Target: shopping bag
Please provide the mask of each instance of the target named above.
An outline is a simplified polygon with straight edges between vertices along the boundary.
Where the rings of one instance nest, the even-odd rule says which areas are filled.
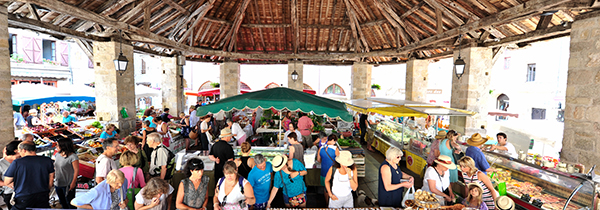
[[[405,202],[408,200],[413,200],[415,199],[414,195],[415,191],[414,186],[408,189],[403,197],[402,202],[402,207],[406,208]]]
[[[142,188],[134,188],[135,179],[137,175],[138,168],[136,167],[135,166],[134,171],[132,181],[133,182],[129,183],[129,187],[127,190],[126,197],[128,200],[127,207],[131,210],[135,209],[134,204],[135,199],[135,195],[137,195],[141,189]]]

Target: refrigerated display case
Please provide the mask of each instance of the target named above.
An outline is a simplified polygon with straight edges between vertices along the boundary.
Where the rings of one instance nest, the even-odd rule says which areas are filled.
[[[484,152],[487,159],[491,166],[501,171],[497,176],[491,178],[497,183],[505,183],[507,194],[520,206],[527,209],[541,209],[548,210],[569,209],[573,210],[582,209],[598,209],[598,193],[600,190],[600,183],[591,180],[587,178],[582,174],[570,174],[558,171],[548,169],[500,154],[492,152]],[[572,194],[572,199],[568,202],[569,198]]]
[[[250,152],[250,156],[254,156],[256,154],[262,154],[268,161],[272,161],[272,160],[275,156],[287,154],[290,151],[286,148],[282,147],[252,147]],[[232,148],[234,149],[234,153],[236,158],[240,157],[242,153],[240,146]]]
[[[382,117],[378,117],[379,120],[381,120],[379,124],[371,128],[374,132],[374,136],[379,139],[384,141],[389,144],[405,150],[411,151],[413,153],[425,158],[429,152],[429,145],[431,144],[431,140],[422,133],[425,133],[419,130],[419,129],[412,120],[406,120],[406,122],[402,124],[396,122]]]

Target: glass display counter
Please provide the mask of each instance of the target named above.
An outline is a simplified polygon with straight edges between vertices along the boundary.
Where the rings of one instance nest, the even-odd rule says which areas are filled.
[[[411,152],[422,157],[426,157],[429,152],[429,145],[431,144],[431,140],[425,136],[423,132],[419,130],[414,121],[408,120],[403,124],[384,118],[379,117],[380,123],[373,127],[372,130],[374,130],[374,136],[384,141],[389,144],[397,147]]]

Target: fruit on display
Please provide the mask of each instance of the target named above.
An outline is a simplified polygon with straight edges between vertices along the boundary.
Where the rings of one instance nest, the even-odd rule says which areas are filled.
[[[414,195],[415,197],[416,205],[420,207],[429,209],[438,208],[441,206],[438,199],[436,198],[435,194],[426,191],[418,190],[417,190]]]
[[[76,128],[80,126],[73,122],[66,122],[68,123],[63,123],[70,128]]]
[[[46,127],[42,125],[36,125],[38,126],[29,127],[25,127],[22,129],[26,132],[33,132],[38,133],[50,131],[51,129]]]
[[[85,143],[88,145],[93,148],[98,148],[102,147],[102,144],[99,142],[93,140],[89,140]]]
[[[55,123],[51,124],[48,124],[48,126],[54,129],[60,129],[65,127],[65,125],[61,123]]]
[[[35,139],[34,142],[38,148],[41,147],[47,146],[51,144],[50,143],[45,141],[41,139]]]
[[[359,148],[360,146],[360,144],[358,142],[354,141],[355,140],[340,138],[342,139],[338,139],[338,144],[341,146],[346,146],[354,148]]]
[[[96,121],[91,124],[94,128],[95,127],[99,129],[102,129],[103,127],[99,121]]]

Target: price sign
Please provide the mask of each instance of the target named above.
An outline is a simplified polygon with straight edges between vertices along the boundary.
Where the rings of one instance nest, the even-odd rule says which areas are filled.
[[[408,169],[422,177],[423,175],[423,168],[427,165],[425,160],[421,157],[409,151],[405,151],[406,153],[406,164]]]

